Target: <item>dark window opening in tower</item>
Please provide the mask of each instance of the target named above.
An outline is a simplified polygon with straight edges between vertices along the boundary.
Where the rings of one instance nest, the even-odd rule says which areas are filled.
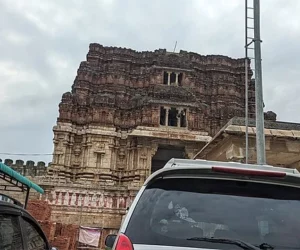
[[[180,127],[187,127],[187,113],[186,109],[182,109],[178,110],[178,109],[173,107],[169,108],[160,107],[160,117],[159,124],[163,126]]]
[[[176,75],[173,71],[170,76],[170,82],[171,84],[175,84],[176,82]]]
[[[178,76],[178,85],[181,86],[182,84],[183,75],[181,72]]]
[[[177,126],[178,122],[177,116],[178,114],[178,112],[176,108],[171,108],[169,111],[168,122],[168,126]]]
[[[163,84],[168,85],[168,80],[169,74],[166,72],[164,72],[163,83]]]
[[[162,107],[160,109],[160,125],[166,125],[166,109]]]
[[[187,120],[186,113],[186,109],[185,109],[181,111],[180,114],[180,127],[186,127],[187,125],[187,123],[186,120],[187,122],[186,118]]]

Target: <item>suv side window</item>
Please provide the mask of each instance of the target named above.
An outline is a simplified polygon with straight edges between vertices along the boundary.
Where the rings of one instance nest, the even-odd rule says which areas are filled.
[[[22,236],[19,221],[18,216],[11,215],[7,214],[1,214],[0,217],[0,249],[3,250],[18,250],[23,249],[22,240]]]
[[[26,242],[28,250],[46,250],[47,248],[47,244],[45,241],[43,236],[37,226],[35,225],[30,221],[25,218],[23,218],[23,227],[24,233],[26,236]]]

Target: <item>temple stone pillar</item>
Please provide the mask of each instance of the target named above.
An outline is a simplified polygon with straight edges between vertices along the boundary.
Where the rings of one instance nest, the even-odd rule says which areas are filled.
[[[171,72],[167,72],[168,76],[168,85],[170,85],[171,76]]]
[[[170,125],[168,124],[169,114],[169,110],[170,108],[169,107],[165,107],[166,111],[165,122],[165,126],[166,126]]]
[[[177,87],[179,83],[179,73],[175,73],[176,77],[175,83]]]

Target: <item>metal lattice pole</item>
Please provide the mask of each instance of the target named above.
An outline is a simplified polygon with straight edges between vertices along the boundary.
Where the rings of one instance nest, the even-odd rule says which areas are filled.
[[[246,164],[248,163],[249,153],[249,142],[248,129],[249,125],[248,118],[249,118],[248,111],[249,108],[248,107],[249,100],[248,93],[248,31],[248,0],[245,0],[245,118],[246,136],[245,155],[245,160]]]

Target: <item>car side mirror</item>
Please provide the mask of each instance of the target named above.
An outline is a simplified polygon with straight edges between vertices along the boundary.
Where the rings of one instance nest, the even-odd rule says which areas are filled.
[[[108,234],[105,240],[105,246],[109,248],[112,248],[115,242],[117,235],[111,234],[109,236]]]

